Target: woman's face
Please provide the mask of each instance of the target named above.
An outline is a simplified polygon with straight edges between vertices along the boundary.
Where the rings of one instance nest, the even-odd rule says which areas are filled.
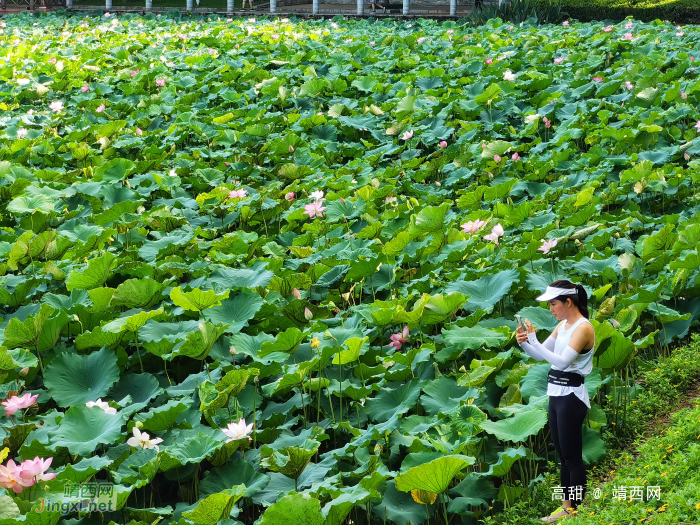
[[[562,300],[554,299],[549,301],[550,307],[549,306],[550,311],[557,319],[561,319],[565,317],[566,304],[561,301]]]

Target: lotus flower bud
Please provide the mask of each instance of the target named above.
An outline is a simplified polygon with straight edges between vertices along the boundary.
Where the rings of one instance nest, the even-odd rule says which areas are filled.
[[[25,367],[20,370],[19,374],[21,377],[25,377],[28,373],[29,372],[29,368],[27,367]]]
[[[305,319],[308,320],[312,320],[313,318],[313,314],[308,307],[305,307],[304,314]]]
[[[135,423],[135,427],[140,429],[143,428],[143,422],[141,421],[136,421]]]
[[[620,234],[619,232],[615,232],[614,235],[615,238],[620,238]]]
[[[236,354],[236,350],[234,346],[231,346],[229,352],[232,357],[234,357]]]
[[[376,455],[380,455],[383,451],[383,446],[381,443],[377,443],[374,448],[374,452]]]
[[[254,381],[256,384],[259,383],[259,376],[256,375],[254,378]]]

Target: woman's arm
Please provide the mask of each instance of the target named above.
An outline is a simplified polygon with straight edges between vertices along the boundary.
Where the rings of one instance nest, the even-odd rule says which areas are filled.
[[[519,344],[529,355],[538,361],[544,361],[545,357],[534,347],[527,341],[524,341]],[[542,346],[543,347],[548,350],[553,350],[555,345],[555,339],[550,335]]]

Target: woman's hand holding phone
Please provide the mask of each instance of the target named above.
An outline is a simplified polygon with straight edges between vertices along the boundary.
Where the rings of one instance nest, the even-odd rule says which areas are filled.
[[[528,338],[526,333],[536,332],[536,331],[530,321],[526,319],[523,327],[519,326],[516,331],[516,337],[518,344],[523,343],[521,342],[526,342]]]

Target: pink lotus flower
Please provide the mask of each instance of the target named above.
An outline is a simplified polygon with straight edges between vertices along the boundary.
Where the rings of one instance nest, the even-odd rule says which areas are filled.
[[[310,196],[312,198],[315,200],[319,200],[320,201],[324,200],[324,192],[321,190],[316,190],[311,193]]]
[[[465,233],[472,234],[478,231],[482,227],[486,224],[486,222],[478,219],[475,221],[469,221],[461,226]]]
[[[140,69],[133,69],[135,70],[131,70],[130,74],[132,79],[134,77],[140,72]]]
[[[603,82],[604,80],[604,78],[599,76],[594,76],[592,80],[595,82]]]
[[[81,92],[84,93],[90,91],[89,85],[88,84],[84,84],[81,89]]]
[[[38,397],[38,394],[33,396],[29,393],[25,393],[21,398],[16,396],[14,396],[5,401],[1,403],[5,408],[5,415],[11,415],[15,413],[19,410],[27,408],[33,405]]]
[[[0,465],[0,487],[13,490],[17,494],[21,493],[25,487],[29,487],[35,484],[35,479],[26,479],[21,476],[22,471],[22,467],[18,465],[11,459],[9,459],[6,466]]]
[[[504,235],[504,230],[501,224],[499,223],[494,226],[490,234],[483,237],[483,239],[491,241],[498,245],[498,238]]]
[[[17,138],[22,139],[26,138],[28,134],[28,130],[24,128],[19,128],[17,131]]]
[[[308,204],[304,206],[305,210],[303,214],[310,216],[308,217],[310,218],[316,217],[314,216],[323,217],[322,212],[328,208],[322,206],[322,201],[315,201],[315,202]]]
[[[564,61],[564,57],[559,57],[554,59],[554,64],[560,64]]]
[[[272,39],[277,40],[280,38],[278,34],[273,34],[272,37]]]
[[[293,192],[289,192],[285,194],[285,199],[288,201],[293,201],[295,197],[295,193]]]
[[[557,239],[546,241],[543,238],[542,241],[543,245],[539,247],[538,250],[544,252],[542,253],[547,254],[552,248],[556,246],[557,242]]]
[[[304,311],[304,315],[305,319],[309,321],[313,319],[313,314],[311,311],[308,307],[305,307]]]
[[[370,45],[373,46],[375,45],[375,41],[370,41]]]
[[[687,94],[685,92],[681,92],[681,97],[683,100],[687,99]]]
[[[222,431],[229,439],[226,440],[226,443],[246,437],[248,437],[252,442],[252,438],[248,435],[252,430],[253,424],[246,425],[245,419],[241,418],[237,423],[229,423],[226,429],[221,429]]]
[[[495,156],[494,154],[494,160],[497,164],[498,163],[501,161],[501,157],[500,156],[496,154]]]
[[[60,101],[55,101],[50,104],[49,107],[53,112],[60,113],[65,107],[62,101],[58,100]]]
[[[551,122],[545,117],[543,117],[543,121],[545,124],[545,128],[550,128],[551,126]]]
[[[694,56],[690,56],[690,60],[693,61],[695,60],[695,57]]]
[[[633,22],[630,21],[625,24],[625,29],[631,29],[633,26]]]
[[[411,130],[409,131],[404,132],[401,138],[402,138],[402,140],[406,141],[412,138],[415,131]]]
[[[568,27],[570,25],[568,20],[564,21],[562,23],[563,26]]]
[[[390,337],[391,343],[387,346],[393,347],[397,350],[401,349],[402,345],[407,342],[410,341],[409,334],[410,331],[408,326],[405,326],[402,331],[391,335]]]
[[[697,121],[696,125],[695,126],[696,129],[699,133],[700,131],[700,121]]]
[[[452,29],[448,29],[446,33],[449,35],[450,35],[454,34],[454,30]]]
[[[676,33],[676,36],[679,37],[683,37],[685,33],[682,31],[680,31]]]
[[[519,156],[518,152],[514,152],[512,156],[512,160],[518,162],[516,161],[520,160],[520,156]]]
[[[101,104],[96,110],[97,113],[102,113],[106,108],[107,107],[103,104]]]
[[[164,87],[166,82],[165,79],[157,79],[156,81],[156,85],[159,87]]]
[[[52,58],[49,58],[48,62],[54,64],[56,63],[56,58],[54,57],[50,57]]]
[[[38,456],[31,460],[25,460],[21,465],[22,470],[20,474],[21,477],[26,480],[47,481],[56,478],[56,473],[51,473],[45,474],[46,470],[48,470],[54,457],[49,458],[45,460],[38,457]]]
[[[446,148],[448,144],[447,143],[447,142],[443,140],[444,141],[440,141],[439,146],[442,148]]]
[[[632,33],[630,32],[627,33],[626,32],[623,38],[624,40],[628,40],[630,41],[634,39],[634,37]]]
[[[247,196],[247,190],[245,189],[240,189],[238,190],[234,190],[230,191],[228,197],[229,199],[246,198]]]
[[[684,153],[684,158],[686,161],[690,160],[690,155],[686,153]]]
[[[493,61],[491,58],[489,58],[485,60],[485,62],[487,65],[491,65]]]
[[[633,84],[631,82],[627,81],[625,82],[625,86],[628,90],[632,90],[633,88]]]
[[[427,37],[420,37],[417,39],[417,43],[420,44],[424,41],[425,41]]]
[[[613,26],[605,26],[603,29],[603,31],[608,33],[613,31]]]
[[[300,291],[296,288],[294,288],[293,293],[294,297],[299,300],[302,298]]]
[[[136,130],[136,134],[137,136],[141,136],[143,135],[143,131],[139,128],[137,126]]]

